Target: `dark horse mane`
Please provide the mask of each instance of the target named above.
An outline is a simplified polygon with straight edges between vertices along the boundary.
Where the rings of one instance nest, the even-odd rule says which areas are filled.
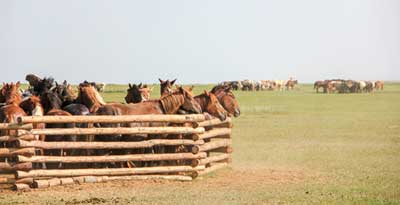
[[[49,91],[51,89],[55,86],[55,81],[53,77],[44,77],[38,84],[38,85],[33,88],[34,91],[36,95],[40,95],[45,92]]]

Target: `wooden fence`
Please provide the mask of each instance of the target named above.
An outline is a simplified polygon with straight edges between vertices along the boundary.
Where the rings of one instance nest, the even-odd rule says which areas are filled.
[[[231,162],[231,133],[232,123],[230,117],[224,121],[217,119],[208,120],[204,115],[134,115],[130,116],[30,116],[18,118],[18,123],[10,124],[0,122],[0,130],[2,134],[0,138],[0,188],[13,188],[17,190],[25,190],[33,188],[42,188],[60,185],[99,182],[119,180],[165,179],[172,180],[189,181],[200,175],[204,175],[224,166]],[[54,124],[58,125],[73,124],[72,128],[54,128],[34,129],[41,123],[48,125]]]

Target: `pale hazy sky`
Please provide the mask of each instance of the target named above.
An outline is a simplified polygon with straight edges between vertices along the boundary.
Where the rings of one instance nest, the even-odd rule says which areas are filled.
[[[179,82],[192,83],[219,82],[223,80],[246,79],[286,79],[291,75],[300,80],[309,82],[319,79],[336,78],[400,80],[400,0],[292,0],[240,0],[207,0],[113,1],[87,0],[83,1],[57,0],[0,0],[0,81],[10,81],[23,80],[26,73],[33,73],[54,77],[58,80],[66,79],[76,83],[85,79],[96,81],[119,83],[136,82],[156,82],[157,78],[178,78]]]

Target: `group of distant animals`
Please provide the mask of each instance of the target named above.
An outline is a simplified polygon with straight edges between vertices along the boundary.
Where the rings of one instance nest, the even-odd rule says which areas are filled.
[[[252,91],[276,90],[282,91],[286,89],[287,90],[294,90],[298,84],[298,81],[294,79],[290,78],[289,80],[262,80],[256,81],[252,80],[232,81],[225,81],[220,83],[219,85],[226,85],[232,87],[233,90]]]
[[[20,87],[20,82],[13,83],[4,83],[0,91],[0,122],[7,123],[16,122],[18,117],[23,116],[42,116],[46,115],[55,116],[88,115],[130,115],[153,114],[174,114],[203,113],[210,118],[218,118],[223,121],[229,116],[239,117],[240,113],[239,106],[230,86],[222,85],[215,86],[211,91],[206,91],[196,96],[192,93],[192,87],[187,88],[180,86],[172,87],[176,80],[163,80],[159,79],[161,97],[158,99],[150,99],[152,89],[145,85],[139,84],[129,84],[125,99],[126,103],[110,102],[105,102],[99,92],[100,89],[96,88],[97,84],[86,81],[78,85],[78,93],[76,94],[72,85],[65,81],[59,85],[53,78],[42,78],[31,74],[26,76],[26,79],[29,83],[30,87],[27,91],[21,92]],[[93,138],[78,136],[50,136],[35,136],[38,140],[47,141],[120,141],[135,141],[139,139],[148,138],[161,138],[172,137],[168,135],[118,135],[106,136],[100,135]],[[119,123],[115,124],[103,123],[97,123],[95,127],[121,127],[154,126],[166,126],[166,123]],[[68,123],[60,124],[35,124],[34,129],[51,128],[87,127],[88,124]],[[43,154],[48,155],[63,155],[63,151],[57,150],[45,150]],[[115,153],[111,150],[107,151],[94,151],[98,155],[121,154],[127,154],[125,153]],[[68,155],[85,155],[85,152],[81,150],[68,150]],[[138,165],[131,162],[121,166],[133,167]],[[124,150],[128,153],[139,151],[137,150]],[[156,150],[152,149],[142,152],[156,152]],[[10,133],[1,133],[2,135],[11,134],[10,131],[6,131]],[[181,138],[184,136],[180,135],[175,137]],[[58,163],[58,167],[63,166]]]
[[[383,90],[384,86],[384,82],[382,81],[369,81],[357,80],[359,81],[351,80],[338,79],[334,79],[330,80],[316,81],[314,84],[314,88],[318,94],[322,88],[322,93],[354,93],[371,92],[374,90]]]

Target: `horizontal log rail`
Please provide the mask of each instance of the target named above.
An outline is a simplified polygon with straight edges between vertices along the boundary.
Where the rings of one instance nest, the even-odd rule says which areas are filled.
[[[208,151],[219,148],[223,147],[227,147],[231,145],[231,140],[225,139],[220,139],[218,140],[217,140],[205,143],[205,144],[200,146],[200,152]]]
[[[188,159],[186,160],[197,159],[203,159],[207,157],[206,152],[196,154],[188,153],[182,153],[160,154],[140,154],[120,155],[98,156],[34,156],[30,157],[18,156],[18,162],[47,163],[53,162],[56,163],[60,162],[63,163],[90,163],[111,162],[134,161],[148,161],[179,160],[183,160]]]
[[[229,128],[214,128],[202,134],[199,134],[199,139],[207,139],[215,137],[225,138],[229,138],[231,134],[231,129]]]
[[[88,176],[77,178],[62,178],[42,179],[34,180],[33,185],[34,188],[45,188],[54,186],[74,184],[87,183],[94,183],[112,181],[120,180],[124,181],[131,180],[162,180],[185,181],[192,181],[192,177],[190,176],[174,175],[132,175],[130,176]]]
[[[8,142],[17,141],[19,139],[24,140],[28,140],[28,141],[36,139],[34,135],[26,134],[25,134],[17,137],[11,136],[0,136],[0,142]]]
[[[31,124],[23,124],[23,125],[15,123],[0,123],[0,130],[18,130],[16,129],[23,130],[29,130],[33,129],[33,125]]]
[[[16,179],[15,181],[15,178],[4,178],[0,176],[0,184],[11,184],[15,183]]]
[[[0,170],[7,171],[25,170],[31,170],[32,168],[32,163],[29,162],[25,163],[12,163],[4,162],[0,162]]]
[[[35,148],[0,148],[0,157],[8,157],[18,155],[30,156],[35,154]]]
[[[214,156],[210,156],[206,158],[200,159],[200,164],[205,165],[210,163],[222,161],[224,160],[229,161],[230,157],[230,154],[222,153],[224,154],[219,154]]]
[[[32,129],[29,134],[38,135],[105,135],[128,134],[133,134],[131,135],[138,134],[200,134],[205,132],[204,128],[200,127],[196,128],[186,127],[130,127],[132,128],[124,127],[120,127],[116,128],[59,128],[37,129]]]
[[[202,171],[199,171],[199,176],[201,176],[214,172],[219,169],[227,167],[229,164],[225,162],[221,162],[223,163],[215,163],[210,167],[209,167]]]
[[[97,169],[76,169],[42,170],[32,170],[28,172],[22,171],[16,171],[16,179],[34,177],[65,177],[86,176],[91,176],[89,175],[98,176],[106,175],[111,176],[125,175],[144,174],[161,174],[181,172],[193,172],[205,170],[205,166],[190,167],[192,166],[165,166],[161,167],[155,167],[133,168],[119,168]]]
[[[81,141],[77,142],[68,142],[64,141],[58,142],[31,141],[18,140],[19,147],[25,148],[32,147],[44,149],[125,149],[146,148],[150,148],[157,145],[172,146],[178,146],[182,145],[191,146],[204,144],[203,140],[196,141],[184,139],[155,139],[153,140],[142,141],[136,142],[125,141],[107,142],[85,142]]]
[[[228,117],[228,118],[225,119],[227,120],[221,121],[221,120],[217,118],[209,120],[202,121],[198,123],[198,126],[201,127],[208,127],[224,124],[228,124],[232,123],[232,119]]]
[[[32,123],[113,123],[136,122],[170,122],[175,123],[196,122],[200,122],[205,120],[205,116],[201,114],[192,114],[190,115],[132,115],[110,116],[105,115],[99,116],[27,116],[19,117],[17,120],[19,124]]]

